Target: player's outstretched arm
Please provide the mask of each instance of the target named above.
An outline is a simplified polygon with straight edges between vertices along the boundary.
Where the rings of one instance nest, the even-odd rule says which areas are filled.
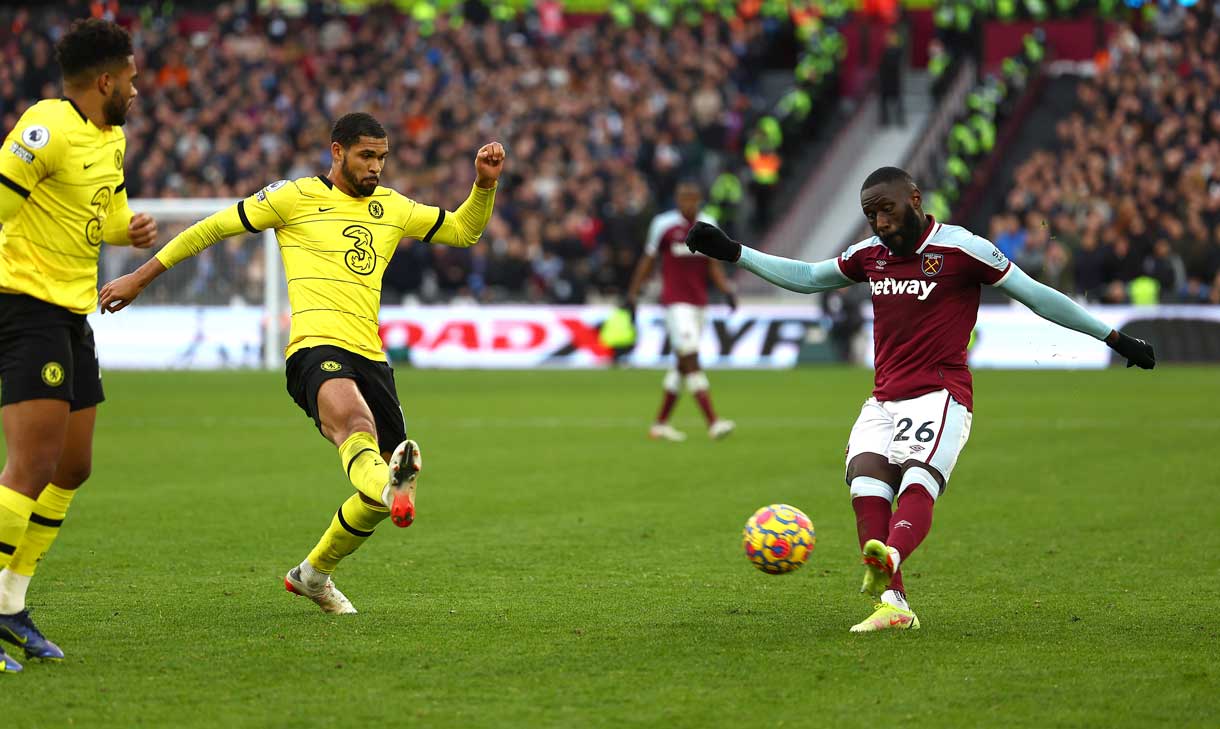
[[[843,274],[834,259],[811,263],[771,255],[760,252],[731,239],[717,227],[703,222],[696,222],[687,235],[686,242],[688,249],[722,261],[735,262],[741,267],[770,282],[785,289],[802,293],[815,293],[846,287],[856,282]]]
[[[494,205],[495,193],[505,160],[505,150],[499,142],[492,142],[478,149],[475,160],[476,180],[468,198],[452,213],[438,209],[439,216],[430,212],[437,209],[418,206],[409,218],[404,230],[404,236],[455,247],[469,247],[478,242],[491,216]]]
[[[998,287],[1014,300],[1018,301],[1040,316],[1061,326],[1081,332],[1103,341],[1120,355],[1128,360],[1128,367],[1135,366],[1145,369],[1152,369],[1155,365],[1155,354],[1153,348],[1145,341],[1125,334],[1109,327],[1062,293],[1035,280],[1014,266]]]
[[[242,221],[242,215],[239,211],[240,202],[194,224],[173,239],[135,271],[107,283],[99,290],[99,303],[102,313],[116,313],[130,304],[156,278],[177,263],[195,255],[221,240],[249,231]],[[131,222],[134,226],[140,216],[134,216]],[[152,234],[155,238],[156,231],[154,222]]]

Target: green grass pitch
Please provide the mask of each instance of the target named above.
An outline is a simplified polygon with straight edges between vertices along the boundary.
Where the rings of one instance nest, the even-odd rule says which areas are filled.
[[[740,429],[728,441],[708,442],[689,398],[680,403],[676,423],[693,435],[685,444],[653,443],[643,436],[659,400],[660,372],[398,372],[409,430],[424,452],[417,523],[407,530],[385,525],[335,576],[361,614],[334,618],[282,590],[282,574],[305,555],[350,489],[334,451],[285,395],[281,373],[107,373],[93,474],[30,591],[34,617],[70,656],[62,665],[29,664],[24,675],[0,677],[2,727],[750,727],[1215,727],[1220,720],[1217,589],[1220,582],[1219,369],[1165,367],[1152,372],[977,372],[974,428],[928,540],[904,568],[922,632],[851,636],[846,630],[872,609],[862,596],[854,522],[841,472],[845,439],[871,384],[870,371],[849,369],[711,373],[716,404]],[[795,574],[773,577],[754,571],[740,551],[740,527],[755,508],[775,501],[795,504],[812,517],[819,541],[811,562]]]

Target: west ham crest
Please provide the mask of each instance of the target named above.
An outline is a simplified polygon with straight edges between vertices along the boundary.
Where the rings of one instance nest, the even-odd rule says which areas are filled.
[[[944,259],[944,255],[939,253],[925,253],[922,255],[921,268],[924,275],[930,277],[937,275],[942,270]]]

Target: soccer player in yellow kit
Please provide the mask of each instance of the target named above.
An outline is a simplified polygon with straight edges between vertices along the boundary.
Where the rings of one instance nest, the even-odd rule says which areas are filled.
[[[180,261],[234,234],[275,229],[286,271],[292,315],[286,367],[288,391],[326,437],[339,448],[341,464],[358,493],[345,501],[308,557],[286,574],[287,590],[310,598],[328,613],[355,613],[352,603],[334,586],[331,575],[341,560],[356,550],[388,515],[397,526],[408,527],[415,519],[415,481],[421,465],[418,445],[407,438],[392,371],[383,352],[379,332],[380,283],[389,260],[403,237],[465,248],[477,243],[489,219],[505,154],[499,142],[485,145],[476,153],[476,182],[467,200],[453,212],[419,203],[377,184],[390,148],[384,128],[368,113],[352,113],[339,118],[332,131],[332,167],[327,175],[274,182],[254,195],[189,227],[136,271],[106,284],[99,293],[103,312],[116,312],[130,304],[153,279]]]
[[[96,308],[99,248],[102,243],[148,248],[156,241],[156,224],[148,215],[132,213],[127,202],[124,179],[125,136],[121,128],[137,92],[133,84],[137,74],[130,35],[114,23],[95,19],[75,22],[55,47],[64,82],[64,98],[39,101],[23,114],[0,147],[0,403],[7,454],[0,485],[0,638],[22,647],[28,659],[62,660],[63,652],[34,626],[25,604],[27,589],[37,566],[57,536],[77,489],[90,475],[97,405],[104,400],[93,334],[85,316]],[[0,650],[0,672],[18,672],[23,666]]]

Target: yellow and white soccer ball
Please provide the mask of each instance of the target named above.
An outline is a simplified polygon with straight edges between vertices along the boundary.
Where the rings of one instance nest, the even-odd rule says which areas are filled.
[[[799,509],[785,504],[774,504],[759,509],[747,521],[743,531],[743,545],[746,556],[755,567],[769,574],[785,574],[796,570],[807,561],[815,546],[816,536],[811,520]]]

